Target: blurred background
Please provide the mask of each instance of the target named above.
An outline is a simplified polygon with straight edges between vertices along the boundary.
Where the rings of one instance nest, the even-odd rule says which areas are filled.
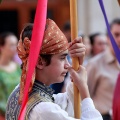
[[[35,12],[36,8],[37,0],[4,0],[0,6],[0,32],[8,30],[13,32],[17,35],[21,34],[20,33],[20,32],[25,24],[26,23],[35,21],[34,20]],[[58,26],[62,28],[63,24],[67,21],[68,21],[70,16],[69,9],[69,0],[48,0],[48,8],[47,17],[53,19],[58,25]]]
[[[24,25],[28,22],[33,22],[34,18],[37,1],[38,0],[4,0],[0,6],[0,32],[6,31],[10,31],[15,33],[18,36]],[[99,4],[97,0],[78,0],[78,7],[79,27],[79,31],[80,31],[88,35],[88,34],[96,32],[105,32],[106,28],[105,27],[104,20],[100,9]],[[47,17],[52,19],[57,23],[60,28],[63,28],[63,26],[65,22],[70,20],[70,19],[69,0],[48,0],[48,10]],[[113,18],[119,17],[119,7],[117,1],[118,0],[104,0],[105,5],[107,13],[110,22]]]

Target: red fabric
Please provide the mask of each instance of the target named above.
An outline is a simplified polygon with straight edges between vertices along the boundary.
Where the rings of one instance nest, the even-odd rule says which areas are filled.
[[[36,65],[40,49],[41,49],[42,42],[45,28],[46,21],[47,5],[47,0],[38,0],[38,2],[36,12],[34,23],[33,31],[32,33],[32,37],[30,49],[30,53],[28,61],[29,62],[28,67],[28,69],[26,81],[27,81],[25,85],[24,94],[23,100],[20,113],[19,118],[18,120],[24,120],[26,106],[28,99],[28,94],[29,88],[31,81],[32,76]]]
[[[22,39],[20,36],[20,40],[19,40],[17,49],[18,53],[19,56],[22,61],[23,65],[22,68],[22,72],[20,84],[20,90],[19,101],[18,99],[19,103],[20,104],[21,104],[24,96],[23,97],[24,93],[24,90],[26,82],[26,78],[28,69],[28,59],[30,51],[30,48],[31,42],[28,37],[25,37],[22,43]],[[35,69],[34,72],[32,76],[32,78],[29,89],[29,93],[32,89],[32,87],[34,83],[35,77]]]
[[[120,73],[117,80],[117,82],[114,93],[113,104],[113,120],[120,120]]]
[[[68,46],[68,41],[64,34],[63,33],[56,24],[53,20],[49,19],[47,19],[46,24],[46,29],[44,33],[44,36],[42,46],[40,53],[41,54],[57,54],[62,52],[68,49],[69,45]]]
[[[1,115],[0,116],[0,120],[5,120],[5,117]]]

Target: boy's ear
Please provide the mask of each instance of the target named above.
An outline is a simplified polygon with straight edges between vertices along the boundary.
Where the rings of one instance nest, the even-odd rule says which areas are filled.
[[[45,61],[41,58],[41,56],[38,57],[37,66],[36,65],[37,68],[42,70],[43,69],[45,65]]]

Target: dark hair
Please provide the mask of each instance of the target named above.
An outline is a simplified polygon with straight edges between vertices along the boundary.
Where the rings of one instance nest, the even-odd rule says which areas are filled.
[[[89,37],[91,45],[94,45],[95,41],[95,37],[101,35],[101,33],[93,33],[95,34],[91,34]]]
[[[31,40],[32,32],[33,28],[33,24],[32,23],[28,23],[28,25],[27,23],[23,30],[22,35],[22,42],[26,36],[27,37]],[[51,62],[52,55],[50,54],[45,54],[47,55],[40,54],[40,55],[45,62],[46,62],[46,66],[48,66]]]
[[[5,33],[1,33],[0,36],[0,46],[4,46],[6,42],[6,38],[10,36],[15,36],[15,34],[10,32],[3,32]]]
[[[67,31],[71,29],[70,22],[69,21],[65,23],[63,29],[65,31]]]
[[[117,18],[113,20],[110,24],[110,29],[112,29],[113,25],[117,24],[120,25],[120,18]]]
[[[33,24],[32,23],[28,23],[28,25],[27,23],[23,29],[22,34],[22,42],[26,36],[27,37],[28,37],[30,41],[31,39],[33,27]]]

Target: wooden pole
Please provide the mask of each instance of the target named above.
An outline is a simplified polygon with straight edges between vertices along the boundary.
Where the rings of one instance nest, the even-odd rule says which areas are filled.
[[[120,4],[120,0],[118,0],[119,6]]]
[[[78,26],[77,11],[77,0],[70,0],[70,12],[71,26],[71,39],[73,40],[78,37]],[[79,119],[81,115],[80,104],[80,94],[78,89],[74,83],[74,117],[78,119]],[[73,68],[77,71],[79,68],[79,63],[78,58],[72,58],[72,64]]]

